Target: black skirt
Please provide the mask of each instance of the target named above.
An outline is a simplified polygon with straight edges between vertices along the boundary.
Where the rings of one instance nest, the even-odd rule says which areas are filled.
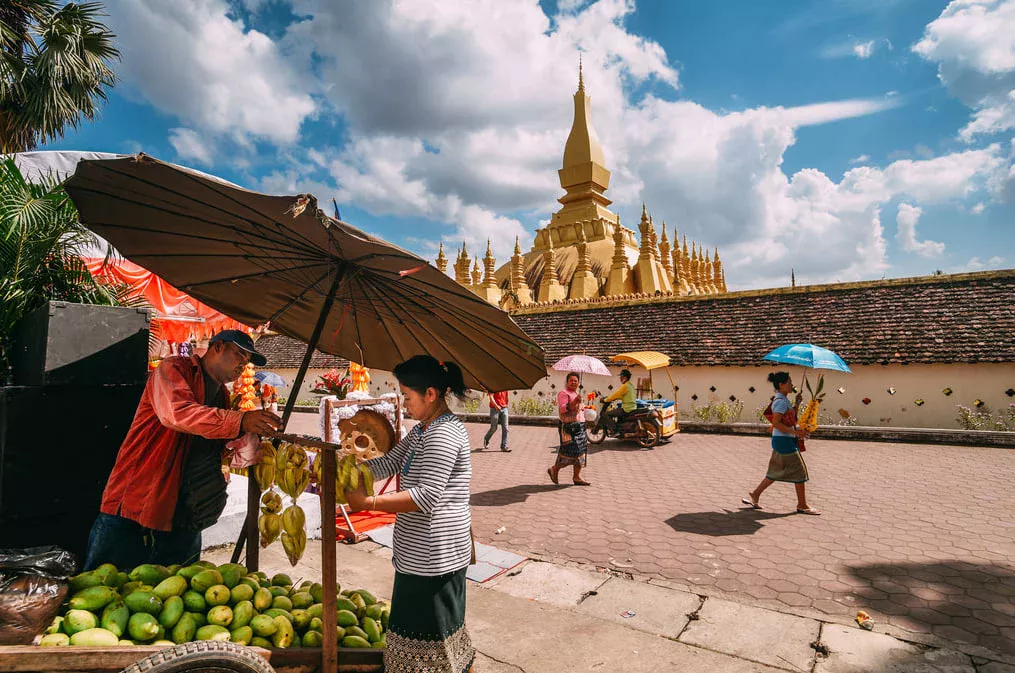
[[[384,670],[388,673],[465,673],[472,665],[475,654],[465,623],[466,593],[466,567],[458,571],[439,576],[420,576],[396,572],[392,596],[392,608],[389,620],[384,657]]]

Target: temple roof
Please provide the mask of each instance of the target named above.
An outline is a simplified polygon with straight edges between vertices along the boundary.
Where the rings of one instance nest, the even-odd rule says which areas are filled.
[[[256,348],[267,360],[266,369],[274,369],[300,368],[306,349],[306,344],[298,340],[279,334],[268,334],[259,338],[256,342]],[[348,367],[349,361],[339,357],[315,351],[311,359],[310,368],[318,369],[323,368],[330,368],[343,369]]]
[[[1011,308],[1015,290],[1015,270],[737,292],[703,297],[664,297],[611,302],[525,306],[514,311],[513,320],[545,349],[548,364],[566,355],[584,352],[604,360],[615,353],[633,350],[657,350],[669,355],[674,366],[768,366],[760,359],[773,348],[786,343],[810,342],[832,349],[852,365],[881,364],[1015,362],[1015,312]]]

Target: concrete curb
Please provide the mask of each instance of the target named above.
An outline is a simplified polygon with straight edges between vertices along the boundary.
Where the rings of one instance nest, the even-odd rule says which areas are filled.
[[[857,426],[821,426],[814,436],[818,440],[869,441],[970,446],[1002,448],[1015,448],[1015,432],[1004,432],[919,428],[900,428]],[[767,436],[769,432],[769,425],[759,423],[737,423],[727,424],[680,421],[680,431],[688,433],[721,434]],[[509,422],[513,425],[556,427],[558,422],[557,417],[511,415]],[[488,424],[489,415],[476,413],[457,413],[464,422]]]

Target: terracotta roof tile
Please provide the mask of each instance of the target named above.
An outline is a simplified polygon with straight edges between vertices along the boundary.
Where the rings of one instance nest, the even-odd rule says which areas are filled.
[[[278,334],[269,334],[259,338],[256,343],[257,350],[265,356],[267,360],[266,367],[271,369],[290,368],[298,368],[302,363],[306,350],[306,344],[298,340]],[[349,366],[348,360],[316,351],[311,358],[310,368],[332,368],[343,369]]]

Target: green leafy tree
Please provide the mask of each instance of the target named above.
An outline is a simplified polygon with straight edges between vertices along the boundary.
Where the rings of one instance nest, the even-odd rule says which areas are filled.
[[[71,199],[56,179],[42,178],[35,184],[26,180],[12,159],[0,161],[0,384],[3,384],[8,363],[9,341],[13,326],[25,315],[51,300],[107,305],[124,304],[124,288],[101,283],[93,279],[80,256],[100,246],[100,240],[79,222],[77,211]]]
[[[94,120],[106,98],[106,89],[116,82],[110,64],[120,56],[113,44],[114,36],[99,19],[105,15],[100,3],[62,4],[54,0],[0,0],[0,153],[14,153],[33,149],[43,142],[62,136],[67,128],[76,128],[82,119]]]

